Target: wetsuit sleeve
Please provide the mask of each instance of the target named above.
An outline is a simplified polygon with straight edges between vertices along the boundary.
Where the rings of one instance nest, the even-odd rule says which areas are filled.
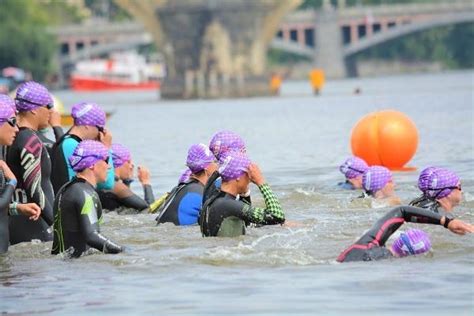
[[[63,131],[62,127],[58,126],[54,126],[53,129],[53,130],[55,137],[56,142],[60,140],[60,138],[64,135],[64,131]]]
[[[247,204],[244,205],[243,212],[247,220],[254,223],[267,225],[280,224],[284,223],[285,219],[284,213],[278,200],[268,185],[269,184],[262,184],[259,188],[263,196],[265,203],[266,207],[264,208],[253,207]]]
[[[115,174],[113,165],[112,160],[113,162],[112,151],[109,151],[109,162],[107,174],[107,178],[105,182],[102,182],[97,184],[97,188],[101,190],[112,190],[115,184]]]
[[[95,208],[94,203],[91,197],[87,197],[80,211],[79,219],[81,231],[86,241],[89,246],[94,248],[105,253],[118,253],[122,251],[122,247],[116,244],[100,234],[99,221],[97,213],[97,209]]]
[[[0,196],[0,212],[2,212],[9,207],[12,197],[15,188],[12,184],[8,184],[8,182],[3,189],[3,191]],[[1,173],[0,175],[1,177]]]
[[[141,211],[149,207],[149,203],[148,203],[143,199],[132,191],[128,186],[121,182],[115,182],[113,193],[116,195],[118,203],[122,206],[140,211]]]
[[[62,149],[65,160],[67,165],[68,175],[69,180],[71,180],[75,175],[75,173],[70,164],[69,159],[73,154],[74,151],[78,144],[78,141],[72,138],[68,137],[63,142]]]
[[[405,222],[422,223],[428,224],[441,225],[441,220],[443,215],[427,210],[410,206],[400,206],[390,211],[374,224],[372,228],[357,241],[356,244],[361,245],[366,245],[372,243],[378,246],[384,246],[389,237]]]
[[[42,151],[46,150],[38,136],[36,134],[32,134],[20,148],[20,173],[25,190],[30,202],[36,203],[42,209],[41,216],[50,227],[53,223],[53,209],[50,201],[47,199],[42,187],[41,162]]]
[[[151,185],[147,185],[149,184],[143,186],[144,192],[144,199],[148,205],[151,205],[155,200],[155,199]]]

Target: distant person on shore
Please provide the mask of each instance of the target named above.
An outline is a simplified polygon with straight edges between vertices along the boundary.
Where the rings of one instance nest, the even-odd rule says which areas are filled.
[[[341,173],[345,175],[346,181],[337,184],[342,188],[351,190],[358,189],[362,189],[362,179],[363,175],[368,168],[367,163],[362,159],[358,157],[353,156],[348,158],[340,165],[339,169]]]
[[[386,201],[390,205],[397,205],[401,204],[400,199],[396,196],[394,191],[395,185],[393,181],[393,177],[391,172],[386,167],[380,166],[370,166],[363,175],[362,180],[362,184],[364,191],[365,189],[364,196],[367,197],[371,197],[378,200],[382,200]]]
[[[247,225],[251,223],[259,225],[272,225],[285,223],[285,216],[281,206],[278,200],[266,182],[258,166],[252,163],[244,153],[233,151],[224,154],[219,162],[219,173],[222,178],[222,184],[218,194],[212,196],[204,202],[201,213],[200,220],[201,234],[206,237],[214,236],[225,237],[233,237],[245,234]],[[265,204],[265,208],[256,207],[246,201],[238,200],[238,196],[248,191],[250,182],[257,185],[263,197]]]
[[[204,186],[207,182],[209,178],[217,169],[217,165],[215,157],[210,150],[205,144],[194,144],[189,148],[186,161],[186,164],[191,172],[190,178],[172,189],[169,195],[158,210],[159,214],[155,221],[162,223],[170,222],[176,225],[190,225],[197,224],[203,201],[203,196]]]
[[[79,257],[91,247],[105,253],[118,253],[123,251],[122,247],[108,239],[100,233],[100,223],[102,219],[102,206],[98,195],[95,189],[97,183],[106,181],[109,163],[113,163],[109,160],[109,150],[100,142],[86,139],[78,144],[69,159],[71,167],[76,173],[72,180],[62,187],[55,198],[54,209],[55,218],[54,227],[54,239],[51,254],[67,253],[73,257]]]
[[[422,195],[410,202],[410,205],[419,207],[431,210],[435,212],[450,212],[462,201],[462,195],[461,182],[459,176],[455,173],[445,168],[433,167],[426,167],[420,174],[418,182],[418,186],[422,193]]]
[[[134,164],[133,164],[130,151],[124,146],[120,144],[112,144],[112,150],[113,164],[115,171],[115,184],[113,190],[98,190],[103,209],[119,212],[124,209],[131,210],[135,213],[138,213],[148,208],[155,200],[150,181],[150,173],[147,168],[138,165],[138,179],[142,186],[144,191],[144,199],[131,191],[130,184],[133,180],[134,174]]]
[[[322,69],[314,69],[309,73],[309,78],[312,89],[315,96],[320,95],[322,89],[325,83],[325,77],[324,73]]]
[[[106,147],[110,149],[112,144],[112,135],[110,131],[105,128],[106,120],[106,114],[97,104],[88,102],[81,102],[72,106],[71,114],[74,120],[74,124],[70,130],[53,146],[52,154],[51,158],[53,167],[53,172],[51,176],[51,180],[55,192],[58,192],[61,187],[76,175],[70,164],[69,159],[77,146],[82,140],[97,140],[103,143]],[[106,181],[97,185],[98,189],[112,190],[115,183],[115,177],[113,165],[112,163],[109,166],[108,175]],[[112,157],[110,153],[111,159],[112,162]]]
[[[361,261],[370,261],[403,256],[410,254],[418,254],[423,253],[429,250],[431,246],[428,236],[423,231],[408,232],[402,235],[395,242],[391,249],[384,247],[390,236],[402,226],[406,222],[410,222],[422,224],[430,224],[443,226],[452,232],[461,235],[474,232],[474,226],[454,218],[450,214],[443,215],[427,210],[410,206],[399,206],[389,212],[374,224],[370,230],[365,233],[362,237],[351,246],[342,252],[337,259],[338,262]]]

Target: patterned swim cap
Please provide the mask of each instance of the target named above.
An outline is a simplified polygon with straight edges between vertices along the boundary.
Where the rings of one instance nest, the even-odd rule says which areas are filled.
[[[20,112],[30,111],[35,109],[39,107],[46,107],[50,109],[54,107],[54,102],[51,95],[47,89],[42,85],[38,83],[33,81],[22,83],[17,90],[15,99],[16,109]]]
[[[1,122],[12,117],[16,116],[15,102],[10,97],[6,95],[0,94],[0,118]]]
[[[362,176],[364,172],[368,169],[368,166],[366,162],[362,159],[358,157],[352,156],[354,157],[350,157],[343,162],[340,166],[339,170],[344,174],[347,179],[352,179],[357,177],[358,176]]]
[[[246,147],[244,142],[242,138],[237,134],[233,132],[224,130],[216,133],[212,138],[210,142],[209,148],[219,161],[222,155],[229,151],[239,151],[245,153],[246,151]]]
[[[203,170],[208,167],[211,163],[216,161],[215,157],[210,150],[206,145],[201,143],[202,144],[195,144],[190,147],[188,151],[187,159],[186,164],[193,173],[197,173]]]
[[[85,140],[80,142],[73,152],[72,156],[69,157],[69,161],[73,170],[77,172],[81,171],[94,165],[98,162],[102,160],[107,160],[109,156],[108,149],[100,142],[92,140]]]
[[[231,151],[222,156],[219,162],[220,167],[219,168],[219,172],[223,181],[228,181],[236,179],[243,175],[248,169],[251,163],[250,159],[244,153],[235,151]]]
[[[364,190],[374,193],[382,189],[388,182],[392,180],[392,173],[386,167],[380,166],[370,166],[367,170],[363,175],[362,182]]]
[[[117,168],[121,166],[126,163],[126,162],[131,160],[131,154],[129,150],[124,146],[120,144],[116,143],[113,143],[111,147],[112,151],[112,155],[114,168]]]
[[[459,188],[458,185],[460,182],[459,176],[455,173],[447,169],[443,168],[435,168],[427,172],[420,174],[419,185],[421,191],[428,197],[440,199],[445,197],[449,195],[454,189]]]
[[[422,230],[416,229],[411,229],[406,232],[401,234],[395,241],[392,245],[392,251],[396,254],[401,257],[412,255],[425,253],[431,249],[431,244],[430,239],[428,234]]]
[[[418,188],[424,193],[427,191],[430,186],[431,181],[433,176],[433,174],[438,168],[439,167],[430,166],[428,167],[427,167],[421,171],[418,180]]]
[[[89,102],[81,102],[76,104],[72,107],[71,114],[74,119],[74,125],[79,126],[96,126],[105,127],[106,119],[106,114],[97,104]]]
[[[183,172],[179,178],[178,183],[184,183],[188,181],[189,180],[192,173],[192,171],[188,168],[186,168]]]

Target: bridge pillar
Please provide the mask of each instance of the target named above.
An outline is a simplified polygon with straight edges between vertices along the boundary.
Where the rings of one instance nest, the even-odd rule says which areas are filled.
[[[156,14],[174,60],[167,62],[167,67],[172,68],[165,79],[161,86],[161,95],[165,98],[189,98],[238,97],[262,95],[269,94],[268,77],[265,72],[267,44],[263,35],[267,17],[280,4],[276,1],[221,0],[217,1],[203,0],[196,0],[184,2],[178,1],[170,2],[156,9]],[[276,32],[278,24],[274,26]]]
[[[341,31],[338,22],[338,12],[327,3],[325,3],[322,10],[317,14],[316,21],[315,42],[316,46],[314,60],[315,67],[323,69],[328,78],[342,78],[346,77],[346,70],[343,52],[343,43]]]

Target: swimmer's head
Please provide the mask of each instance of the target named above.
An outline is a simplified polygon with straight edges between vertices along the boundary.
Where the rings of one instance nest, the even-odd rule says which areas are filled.
[[[444,168],[437,168],[432,170],[428,173],[420,174],[419,186],[421,191],[428,197],[436,199],[440,199],[448,196],[455,190],[461,191],[460,180],[459,176],[454,172]],[[420,182],[423,184],[420,187]]]
[[[15,106],[14,102],[11,98],[5,95],[0,95],[0,145],[4,145],[9,146],[13,144],[15,138],[18,131]]]
[[[190,178],[191,174],[192,176],[192,171],[188,168],[186,168],[183,172],[179,178],[178,183],[183,183],[187,182]]]
[[[421,254],[427,252],[431,249],[431,244],[430,239],[428,234],[422,230],[416,229],[410,229],[399,236],[392,245],[392,253],[397,256],[400,257],[411,255]]]
[[[106,115],[104,111],[95,103],[89,102],[81,102],[76,104],[72,107],[71,114],[74,120],[74,126],[94,126],[102,130],[105,126],[106,120]]]
[[[427,167],[421,171],[418,180],[418,188],[425,194],[426,192],[430,187],[434,172],[439,168],[432,166],[428,166],[430,167]]]
[[[368,166],[366,162],[362,159],[354,156],[347,159],[340,165],[339,170],[344,174],[347,179],[352,179],[363,175],[364,173],[368,168]]]
[[[85,140],[81,141],[75,149],[72,155],[69,157],[69,161],[73,170],[77,172],[81,172],[86,169],[94,167],[97,164],[105,165],[105,173],[107,170],[107,165],[109,162],[109,153],[107,148],[100,142],[92,140]],[[105,180],[100,179],[99,181]]]
[[[367,170],[363,175],[362,182],[363,187],[365,191],[371,193],[373,196],[377,192],[383,189],[388,185],[390,186],[390,183],[393,183],[392,178],[392,173],[386,167],[380,166],[370,166]],[[393,186],[391,189],[393,190]]]
[[[128,148],[127,148],[121,144],[115,143],[111,146],[114,169],[115,168],[118,168],[125,164],[126,162],[130,162],[131,160],[131,154]]]
[[[223,181],[229,181],[234,180],[239,178],[248,172],[249,167],[251,163],[250,159],[244,153],[236,151],[231,151],[222,156],[219,162],[219,172],[221,176]]]
[[[28,81],[20,85],[17,90],[15,99],[15,103],[17,111],[21,112],[25,112],[34,110],[40,107],[45,107],[49,110],[54,107],[54,102],[51,95],[47,89],[42,85],[36,82],[32,81]]]
[[[201,143],[202,144],[194,144],[189,148],[187,157],[186,164],[192,173],[196,174],[201,172],[208,168],[211,164],[216,162],[216,158],[211,151],[206,145]],[[216,165],[214,169],[215,172]]]
[[[233,132],[224,130],[216,133],[211,139],[209,147],[212,152],[216,158],[216,159],[220,160],[221,156],[230,151],[239,151],[245,153],[246,151],[246,147],[244,142],[242,138],[237,134]]]

